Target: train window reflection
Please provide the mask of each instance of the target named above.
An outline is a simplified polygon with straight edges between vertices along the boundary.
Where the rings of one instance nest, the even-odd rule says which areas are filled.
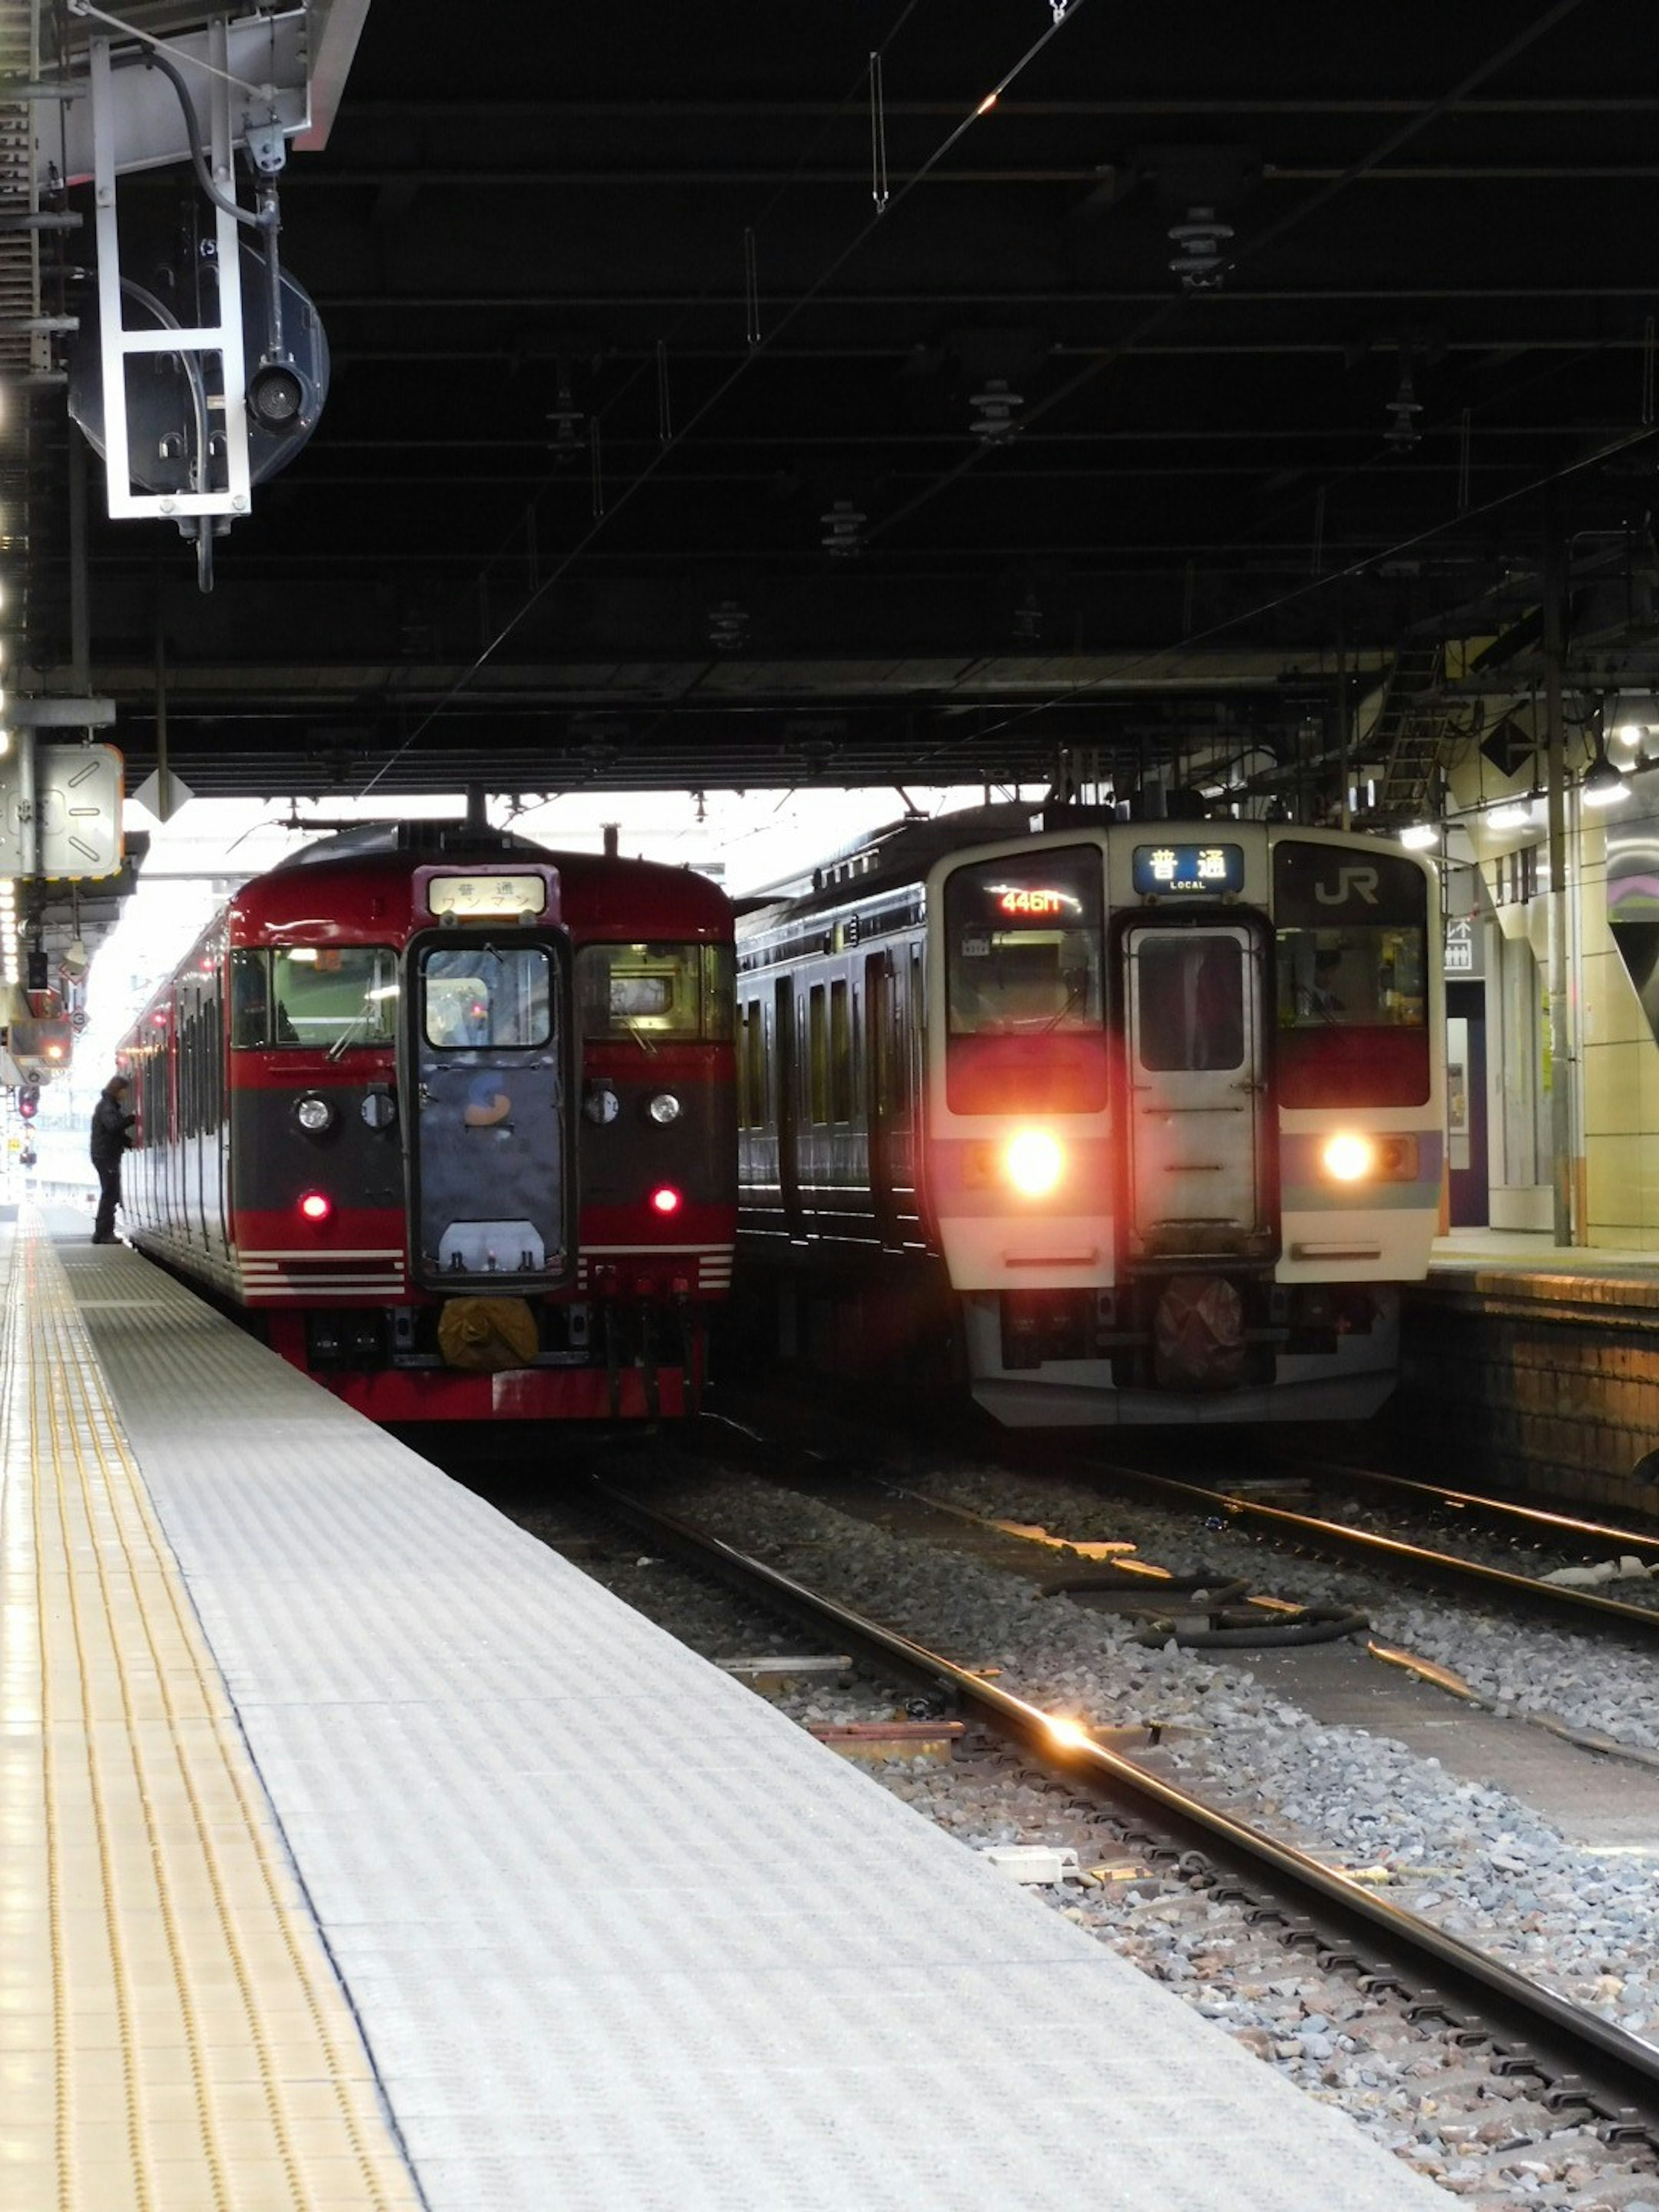
[[[397,1001],[397,957],[390,947],[349,945],[283,946],[274,951],[238,950],[231,955],[232,1043],[243,1048],[307,1046],[337,1052],[356,1046],[384,1047],[393,1040]]]
[[[647,1048],[658,1039],[726,1040],[733,1034],[734,962],[730,948],[695,943],[634,943],[590,945],[577,952],[576,982],[584,1037],[592,1042],[633,1037]]]
[[[1103,1012],[1100,854],[1081,847],[966,866],[952,872],[945,884],[946,989],[950,1033],[953,1036],[1016,1036],[1099,1028]]]
[[[544,947],[526,945],[498,948],[487,943],[428,951],[422,959],[422,1021],[426,1042],[440,1049],[526,1048],[547,1043],[550,1036],[550,960]]]
[[[1278,933],[1276,953],[1278,1018],[1281,1029],[1422,1026],[1426,1019],[1425,933],[1416,927],[1350,926],[1340,929],[1291,928]]]
[[[1135,982],[1139,1059],[1144,1068],[1155,1072],[1228,1070],[1241,1066],[1245,1054],[1243,948],[1236,938],[1198,933],[1145,938],[1136,953]]]

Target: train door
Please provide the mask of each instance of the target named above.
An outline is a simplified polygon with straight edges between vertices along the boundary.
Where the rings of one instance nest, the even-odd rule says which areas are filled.
[[[884,950],[865,956],[866,1076],[869,1182],[876,1238],[884,1249],[896,1249],[900,1242],[894,1178],[894,1124],[900,1105],[902,1070],[896,1021],[895,984],[890,954]]]
[[[800,1090],[794,982],[792,975],[777,978],[774,985],[775,1068],[779,1188],[787,1228],[792,1238],[803,1234],[799,1181]]]
[[[551,939],[503,933],[483,939],[447,930],[440,938],[415,940],[409,955],[404,1094],[416,1105],[410,1137],[410,1177],[413,1270],[428,1287],[477,1290],[487,1284],[507,1290],[555,1280],[568,1270],[569,1187],[568,1108],[558,1048],[570,996]]]
[[[1248,929],[1238,925],[1174,928],[1136,925],[1125,934],[1130,1112],[1124,1214],[1130,1257],[1217,1257],[1255,1249],[1270,1217],[1266,1192],[1262,1001],[1259,956]]]
[[[206,1249],[209,1243],[204,1150],[210,1141],[207,1108],[210,1026],[206,1006],[206,987],[192,975],[180,993],[180,1128],[185,1233],[191,1243]]]

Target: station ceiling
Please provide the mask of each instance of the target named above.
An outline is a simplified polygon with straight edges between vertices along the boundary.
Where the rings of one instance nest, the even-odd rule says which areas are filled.
[[[360,0],[354,49],[338,5],[319,147],[294,149],[280,181],[283,265],[313,299],[331,351],[329,392],[313,435],[216,547],[210,592],[175,526],[106,519],[101,465],[88,469],[84,671],[137,785],[159,755],[198,793],[398,796],[471,785],[517,791],[1134,778],[1146,767],[1315,780],[1355,729],[1359,702],[1403,666],[1475,731],[1542,681],[1547,567],[1560,576],[1569,691],[1659,682],[1655,617],[1656,122],[1650,9],[1630,0],[1251,9],[1129,0],[647,0],[577,12],[533,0]],[[41,694],[76,694],[73,429],[62,386],[45,377],[22,399],[27,581],[10,653]],[[158,271],[204,221],[187,163],[123,182],[123,224]],[[92,248],[89,191],[64,199],[86,226],[41,240],[46,307],[74,321]],[[42,70],[80,66],[88,20],[46,9]],[[203,9],[117,1],[106,18],[163,33],[205,21]]]

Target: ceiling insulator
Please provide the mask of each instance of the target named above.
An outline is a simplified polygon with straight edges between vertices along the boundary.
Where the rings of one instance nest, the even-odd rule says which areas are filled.
[[[1424,410],[1415,397],[1411,369],[1408,366],[1402,368],[1399,386],[1387,407],[1391,424],[1386,434],[1388,444],[1396,451],[1408,451],[1419,441],[1420,431],[1417,419]]]
[[[985,389],[970,396],[970,406],[976,410],[969,425],[973,434],[985,443],[1000,442],[1013,435],[1018,428],[1017,411],[1024,404],[1023,395],[1010,391],[1005,379],[988,378]]]
[[[1180,278],[1183,289],[1191,292],[1218,288],[1230,265],[1221,258],[1224,246],[1235,236],[1232,228],[1218,220],[1212,206],[1189,207],[1185,222],[1171,226],[1167,235],[1181,251],[1168,266]]]
[[[586,447],[585,428],[586,418],[582,410],[574,404],[568,372],[562,366],[558,371],[556,404],[546,418],[553,430],[550,447],[560,462],[574,459]]]
[[[706,631],[710,644],[720,651],[736,651],[746,642],[750,618],[747,610],[736,601],[726,599],[709,611]]]
[[[830,554],[844,557],[856,555],[862,550],[862,533],[868,517],[847,501],[837,501],[819,520],[826,526],[821,543]]]

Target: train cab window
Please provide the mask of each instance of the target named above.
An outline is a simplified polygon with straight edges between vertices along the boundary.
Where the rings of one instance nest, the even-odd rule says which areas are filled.
[[[1062,1111],[1095,1111],[1105,1103],[1106,1069],[1103,1035],[1103,859],[1097,848],[1079,847],[1028,853],[963,866],[946,877],[944,907],[948,1103],[953,1111],[974,1113],[1046,1108]]]
[[[1429,1032],[1430,878],[1407,856],[1328,846],[1313,838],[1281,837],[1273,852],[1275,930],[1275,1087],[1282,1106],[1304,1109],[1425,1103],[1431,1096],[1433,1073]]]
[[[313,945],[283,947],[272,951],[239,950],[231,954],[232,1044],[240,1048],[302,1047],[337,1052],[356,1046],[386,1046],[393,1040],[398,993],[396,957],[389,947]]]
[[[658,1041],[730,1041],[734,1018],[734,957],[731,947],[688,943],[587,945],[576,954],[576,986],[585,1040],[597,1042],[633,1038],[648,1052]]]
[[[428,1043],[441,1049],[529,1048],[546,1044],[551,1035],[551,963],[549,951],[542,945],[520,945],[500,949],[486,942],[427,951],[421,960],[422,1030]]]
[[[1100,854],[1089,848],[1016,857],[957,869],[945,886],[946,977],[950,1033],[954,1036],[1027,1034],[1099,1028],[1103,1011]]]

